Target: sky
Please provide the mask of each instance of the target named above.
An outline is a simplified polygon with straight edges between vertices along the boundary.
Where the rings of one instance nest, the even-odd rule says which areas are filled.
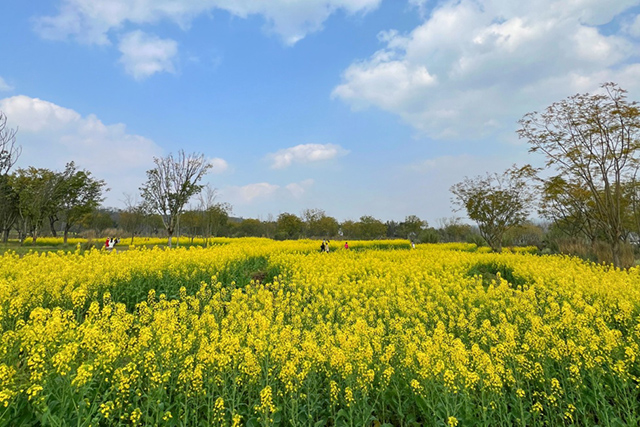
[[[0,33],[0,110],[6,114],[10,127],[17,127],[22,154],[16,167],[36,166],[59,170],[70,161],[108,183],[105,206],[122,207],[127,194],[135,198],[155,158],[178,152],[202,153],[213,165],[204,181],[217,190],[217,201],[230,203],[236,217],[268,219],[285,212],[300,215],[304,209],[320,209],[341,221],[371,215],[383,221],[400,221],[414,214],[434,225],[442,218],[465,215],[452,210],[450,187],[466,177],[505,170],[513,164],[541,164],[543,160],[528,153],[528,143],[517,138],[518,120],[527,113],[540,110],[575,93],[596,92],[601,84],[612,80],[628,91],[630,100],[640,99],[640,0],[52,0],[4,0]]]

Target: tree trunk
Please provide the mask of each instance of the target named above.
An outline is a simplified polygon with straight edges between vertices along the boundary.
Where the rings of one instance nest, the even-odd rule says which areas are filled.
[[[7,228],[3,230],[2,241],[3,243],[7,243],[8,242],[9,234],[9,228]]]
[[[621,268],[622,268],[621,259],[621,250],[620,241],[618,240],[614,240],[614,241],[611,245],[611,247],[613,262],[614,267]]]
[[[53,237],[57,237],[57,234],[55,228],[55,224],[56,218],[52,216],[50,216],[49,219],[51,232]],[[66,239],[65,242],[66,244]]]
[[[133,245],[135,232],[132,232],[131,238],[131,242],[130,245]]]
[[[172,242],[173,230],[169,231],[170,230],[167,230],[168,234],[168,247],[171,248],[172,246]]]
[[[65,225],[63,237],[63,242],[66,246],[68,239],[68,232],[70,227],[69,227],[66,225]]]

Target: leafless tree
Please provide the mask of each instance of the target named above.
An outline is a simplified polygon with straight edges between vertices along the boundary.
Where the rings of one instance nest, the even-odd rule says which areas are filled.
[[[21,147],[16,145],[16,135],[18,131],[17,127],[15,129],[7,127],[7,116],[0,110],[0,175],[6,175],[15,164],[21,153]]]
[[[142,196],[150,210],[157,213],[162,217],[163,223],[168,234],[168,246],[172,247],[172,239],[179,217],[190,198],[199,193],[203,186],[198,183],[212,166],[206,160],[203,154],[192,153],[188,155],[181,149],[175,157],[171,154],[163,158],[154,157],[155,168],[147,170],[147,182],[140,188]]]

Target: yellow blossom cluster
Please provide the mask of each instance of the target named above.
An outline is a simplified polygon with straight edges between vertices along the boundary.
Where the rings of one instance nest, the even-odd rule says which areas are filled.
[[[536,256],[524,250],[492,254],[468,244],[419,245],[413,250],[406,241],[351,242],[348,251],[337,242],[329,253],[320,252],[317,241],[276,242],[266,239],[222,239],[210,247],[135,249],[114,253],[97,250],[81,253],[6,254],[0,258],[0,425],[13,425],[17,422],[110,425],[367,425],[388,423],[394,425],[546,425],[615,423],[634,424],[640,420],[639,378],[640,330],[640,269],[622,271],[563,256]]]

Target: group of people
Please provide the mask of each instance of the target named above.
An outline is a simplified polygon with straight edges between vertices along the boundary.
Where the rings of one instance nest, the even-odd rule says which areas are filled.
[[[329,251],[329,240],[323,240],[320,247],[320,252],[324,252],[328,253]],[[344,247],[345,249],[349,249],[348,242],[345,242]]]
[[[110,251],[111,250],[114,248],[117,243],[119,243],[120,239],[118,238],[107,238],[105,244],[105,249]]]

